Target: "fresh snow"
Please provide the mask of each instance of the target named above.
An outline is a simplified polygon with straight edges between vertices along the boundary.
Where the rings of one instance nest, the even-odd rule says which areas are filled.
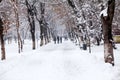
[[[119,44],[117,45],[118,49],[114,51],[115,61],[115,65],[114,67],[107,63],[104,63],[104,61],[103,46],[92,46],[92,53],[87,53],[90,51],[84,51],[82,50],[77,46],[73,43],[69,41],[65,41],[61,44],[54,44],[54,42],[52,42],[42,47],[39,47],[37,44],[37,49],[35,50],[31,50],[31,45],[30,41],[25,41],[24,47],[24,51],[22,53],[18,54],[17,51],[17,44],[7,44],[6,42],[6,53],[7,59],[3,61],[0,61],[0,80],[120,80],[120,57],[120,48],[119,50],[120,45]]]
[[[100,14],[100,18],[102,14],[104,16],[105,16],[109,15],[107,14],[107,10],[109,8],[107,8],[103,10],[102,10]]]

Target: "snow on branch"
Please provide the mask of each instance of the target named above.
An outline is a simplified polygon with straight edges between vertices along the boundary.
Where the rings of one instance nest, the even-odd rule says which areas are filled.
[[[107,12],[108,8],[107,8],[103,10],[102,10],[100,14],[100,16],[103,15],[104,17],[108,15]]]

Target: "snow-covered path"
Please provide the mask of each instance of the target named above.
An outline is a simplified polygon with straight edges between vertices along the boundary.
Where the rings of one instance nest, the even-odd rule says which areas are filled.
[[[119,74],[120,76],[120,70],[119,65],[120,67],[120,62],[117,61],[118,60],[120,59],[120,54],[118,54],[119,50],[117,51],[115,56],[117,56],[116,63],[116,65],[117,66],[113,67],[109,64],[105,64],[103,60],[103,50],[102,46],[100,47],[92,47],[93,49],[91,50],[93,50],[92,54],[89,54],[88,51],[85,51],[81,50],[71,42],[70,41],[66,41],[61,44],[58,44],[54,45],[53,43],[49,43],[49,44],[37,49],[38,50],[33,51],[28,49],[30,49],[29,45],[27,45],[25,46],[25,50],[23,53],[19,54],[15,54],[14,56],[10,56],[7,61],[0,61],[0,80],[120,80]]]

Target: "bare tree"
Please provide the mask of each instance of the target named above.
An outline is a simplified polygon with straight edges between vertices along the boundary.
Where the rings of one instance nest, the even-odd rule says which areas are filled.
[[[39,10],[36,9],[36,15],[35,13],[37,21],[39,22],[40,30],[40,45],[41,47],[44,43],[44,38],[45,34],[44,33],[46,28],[45,27],[45,16],[44,18],[45,12],[45,3],[40,2],[39,5]]]
[[[35,12],[35,6],[36,0],[33,1],[31,5],[28,1],[29,0],[25,0],[26,5],[27,7],[27,11],[28,15],[27,15],[30,27],[31,36],[32,38],[32,47],[33,45],[32,49],[34,50],[36,48],[35,37],[35,18],[34,20]]]
[[[19,20],[19,15],[18,8],[18,4],[17,0],[10,0],[10,2],[13,6],[14,11],[16,20],[16,27],[17,31],[18,43],[18,51],[20,54],[21,50],[22,52],[23,46],[20,34],[19,27],[20,27]]]
[[[114,61],[113,48],[113,44],[112,31],[112,23],[114,14],[115,4],[115,0],[109,0],[108,3],[107,14],[105,17],[103,13],[101,16],[102,24],[103,28],[104,42],[104,58],[106,63],[111,63],[114,67]]]

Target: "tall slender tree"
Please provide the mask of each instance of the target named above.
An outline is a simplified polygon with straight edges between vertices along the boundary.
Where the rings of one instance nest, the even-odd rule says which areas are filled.
[[[41,7],[40,11],[41,9],[41,14],[40,27],[40,37],[41,35],[40,40],[41,38],[40,46],[44,45],[43,44],[44,32],[44,26],[45,20],[44,16],[45,12],[45,3],[40,2],[40,9]]]
[[[35,6],[36,0],[33,1],[31,5],[28,1],[29,0],[25,0],[26,5],[27,7],[27,11],[28,15],[27,15],[30,27],[30,31],[32,39],[32,49],[34,50],[36,48],[35,35]]]
[[[19,26],[20,28],[19,19],[18,4],[18,1],[16,0],[10,0],[10,1],[13,6],[14,11],[16,20],[16,28],[17,32],[18,44],[18,52],[20,53],[22,51],[23,47],[22,40],[20,35]]]

